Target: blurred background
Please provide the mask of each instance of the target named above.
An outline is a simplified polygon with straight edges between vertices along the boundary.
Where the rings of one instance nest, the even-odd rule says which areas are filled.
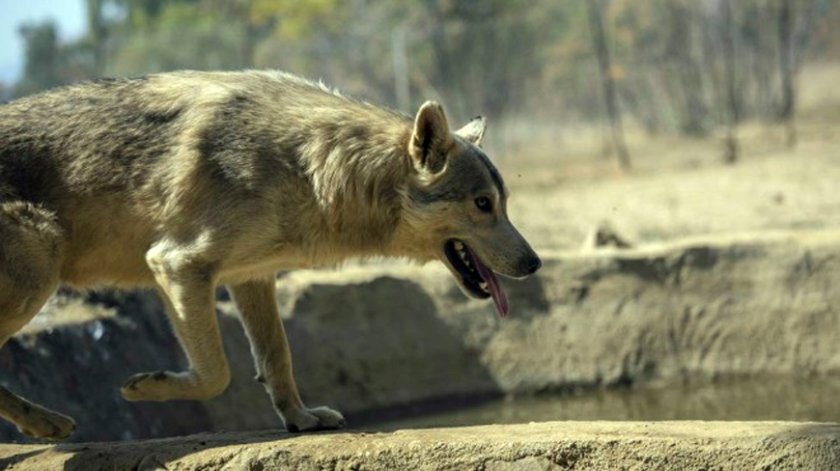
[[[823,145],[811,150],[806,146],[834,142],[833,124],[840,118],[840,31],[840,6],[830,0],[616,0],[559,2],[548,0],[425,0],[416,2],[349,0],[33,0],[25,3],[2,0],[0,51],[0,96],[7,100],[66,83],[103,76],[135,76],[176,69],[276,68],[320,80],[352,94],[411,114],[426,99],[440,99],[456,123],[481,113],[490,119],[489,151],[508,175],[508,184],[516,188],[558,191],[558,184],[628,174],[677,171],[801,151],[822,155],[829,151]],[[636,228],[639,212],[625,207],[613,224],[643,240],[695,230],[758,228],[770,223],[753,215],[719,218],[719,225],[680,213],[681,194],[651,192],[657,215],[664,211],[664,226]],[[600,198],[590,194],[584,202],[547,198],[553,209],[582,222],[531,229],[552,246],[576,246],[588,228],[611,215],[602,207],[567,214],[572,208],[595,203]],[[733,198],[756,195],[748,183],[719,200],[726,206]]]
[[[438,272],[404,272],[400,282],[357,273],[339,282],[311,272],[277,285],[296,357],[307,370],[300,379],[304,396],[339,406],[361,423],[422,413],[432,403],[457,411],[473,397],[573,392],[571,400],[496,403],[469,416],[434,417],[402,425],[557,419],[731,418],[837,420],[838,382],[825,379],[840,370],[838,296],[834,291],[840,270],[834,236],[783,248],[762,241],[782,230],[826,234],[840,227],[840,3],[829,0],[277,0],[0,0],[0,99],[9,100],[63,84],[105,76],[137,76],[176,69],[282,69],[338,87],[342,91],[411,114],[425,99],[440,99],[456,124],[482,113],[490,122],[486,146],[511,188],[510,217],[549,262],[537,282],[509,282],[514,304],[513,319],[499,324],[490,307],[469,302],[436,281]],[[136,370],[170,367],[179,353],[156,302],[140,295],[89,295],[80,301],[65,293],[48,306],[30,329],[0,352],[0,364],[15,375],[4,381],[45,403],[88,419],[80,440],[159,436],[218,428],[230,429],[277,426],[262,391],[230,394],[208,405],[125,404],[115,391],[121,379]],[[109,383],[90,412],[91,388],[53,362],[71,347],[98,343],[102,348],[66,356],[67,370],[80,367],[88,379]],[[645,255],[633,250],[688,240],[704,246]],[[247,348],[238,329],[229,354],[249,364]],[[243,397],[258,398],[253,417],[243,412]],[[140,336],[166,346],[163,350],[133,344]],[[735,234],[753,250],[718,241]],[[667,384],[663,390],[627,393],[636,387]],[[42,371],[64,382],[56,392]],[[221,293],[221,312],[235,315]],[[392,313],[392,305],[413,306],[405,313]],[[349,325],[332,323],[351,310]],[[607,245],[607,253],[585,258]]]

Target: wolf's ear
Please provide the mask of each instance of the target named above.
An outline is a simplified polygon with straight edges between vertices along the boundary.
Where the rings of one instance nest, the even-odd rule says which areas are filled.
[[[455,131],[454,133],[465,139],[469,142],[478,147],[480,147],[487,127],[486,119],[482,116],[477,116],[461,128]]]
[[[414,160],[417,167],[422,168],[435,173],[442,169],[446,161],[445,153],[452,139],[450,133],[446,116],[442,107],[439,103],[432,101],[427,101],[419,109],[415,119],[414,127],[409,147],[409,152]]]

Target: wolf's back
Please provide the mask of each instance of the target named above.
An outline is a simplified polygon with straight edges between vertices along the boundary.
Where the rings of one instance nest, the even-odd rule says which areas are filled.
[[[186,72],[160,74],[136,79],[99,80],[54,89],[0,106],[0,200],[19,199],[47,203],[70,194],[86,196],[145,188],[179,164],[175,160],[191,152],[180,152],[187,147],[196,154],[203,172],[209,173],[222,186],[252,188],[266,184],[261,177],[269,178],[281,166],[298,175],[303,147],[331,148],[341,132],[360,139],[371,122],[404,123],[407,118],[397,113],[346,97],[319,84],[282,72]]]
[[[152,164],[168,152],[177,133],[176,122],[181,110],[150,101],[144,91],[144,80],[109,80],[64,87],[17,100],[0,107],[0,199],[17,198],[28,201],[47,203],[62,193],[78,191],[92,193],[125,187],[142,174],[139,170]]]

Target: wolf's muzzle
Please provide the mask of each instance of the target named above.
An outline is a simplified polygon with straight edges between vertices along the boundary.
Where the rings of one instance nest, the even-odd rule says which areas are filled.
[[[532,257],[527,257],[521,262],[521,266],[523,267],[525,272],[529,275],[533,274],[538,271],[542,267],[542,261],[538,256],[534,255]]]

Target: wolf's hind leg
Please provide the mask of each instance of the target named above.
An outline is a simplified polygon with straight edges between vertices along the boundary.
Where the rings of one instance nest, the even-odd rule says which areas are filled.
[[[0,346],[32,319],[58,286],[60,266],[64,241],[62,233],[52,213],[30,203],[18,202],[0,203]],[[61,439],[67,438],[75,428],[75,422],[70,418],[21,398],[0,386],[0,417],[14,423],[23,434],[38,438]]]
[[[154,274],[172,326],[189,362],[189,370],[182,372],[159,371],[136,374],[126,380],[121,389],[122,396],[129,401],[203,400],[210,399],[222,393],[229,385],[230,373],[217,323],[214,301],[214,287],[210,270],[206,264],[196,262],[191,254],[161,245],[151,249],[147,255],[148,263]]]
[[[232,286],[231,290],[240,312],[241,319],[250,342],[259,379],[265,386],[276,409],[283,419],[287,429],[292,432],[312,430],[341,428],[346,424],[343,416],[338,412],[326,407],[305,408],[301,400],[293,375],[291,355],[286,336],[278,310],[274,287],[274,278],[261,279]]]

